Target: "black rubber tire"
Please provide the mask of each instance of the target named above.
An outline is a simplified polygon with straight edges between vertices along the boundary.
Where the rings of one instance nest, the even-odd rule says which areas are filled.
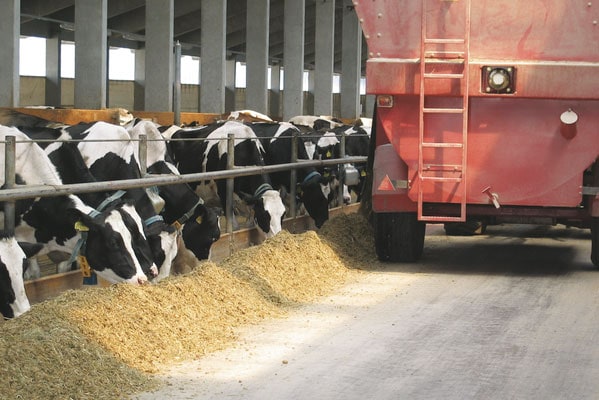
[[[599,267],[599,217],[593,217],[591,223],[591,260],[593,264],[597,267]]]
[[[423,252],[426,223],[418,221],[416,213],[375,213],[375,247],[377,255],[380,261],[399,262],[414,262],[419,260]]]

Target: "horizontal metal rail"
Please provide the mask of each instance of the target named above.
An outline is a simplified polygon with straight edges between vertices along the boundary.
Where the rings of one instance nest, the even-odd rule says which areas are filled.
[[[82,193],[86,193],[124,189],[167,185],[172,184],[231,178],[303,168],[336,165],[350,163],[363,163],[367,161],[367,156],[354,156],[337,159],[304,161],[300,160],[296,163],[290,163],[266,166],[244,167],[237,167],[233,170],[228,170],[176,175],[158,175],[135,179],[103,181],[88,183],[61,185],[17,185],[13,188],[0,190],[0,201],[6,201],[17,200],[35,197],[48,197]]]

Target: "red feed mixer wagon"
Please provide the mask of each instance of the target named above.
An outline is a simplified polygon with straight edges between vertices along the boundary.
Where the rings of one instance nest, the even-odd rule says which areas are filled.
[[[366,92],[377,96],[373,137],[372,207],[374,216],[376,250],[379,259],[393,261],[415,261],[422,255],[426,223],[460,224],[474,220],[486,223],[525,223],[551,225],[560,224],[591,229],[593,264],[599,265],[599,2],[572,0],[512,0],[508,2],[489,0],[354,0],[353,4],[368,44]]]

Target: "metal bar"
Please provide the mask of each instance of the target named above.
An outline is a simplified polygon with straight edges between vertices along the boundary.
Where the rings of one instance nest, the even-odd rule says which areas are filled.
[[[5,181],[4,185],[6,189],[10,189],[15,186],[16,178],[16,170],[15,166],[16,156],[16,145],[14,136],[6,136],[5,151]],[[7,199],[4,205],[4,229],[7,234],[14,235],[15,229],[15,199]]]
[[[583,186],[581,189],[581,194],[584,195],[599,195],[599,187]]]
[[[147,134],[140,134],[139,137],[138,149],[139,157],[139,164],[140,172],[142,177],[146,176],[147,172]]]
[[[174,66],[174,81],[173,100],[174,122],[175,125],[181,125],[181,45],[178,40],[175,45]]]
[[[234,183],[234,177],[228,177],[226,183],[226,208],[225,212],[226,218],[226,224],[227,233],[231,233],[233,230],[233,205]],[[227,142],[227,170],[234,170],[234,153],[235,135],[229,132]]]
[[[195,182],[206,180],[214,180],[269,173],[313,166],[320,167],[348,163],[367,163],[367,156],[353,156],[341,159],[299,161],[295,164],[291,163],[263,166],[236,168],[232,170],[215,171],[180,175],[156,175],[140,179],[132,179],[61,185],[43,185],[17,186],[13,189],[0,190],[0,201],[15,200],[36,197],[47,197],[112,190],[166,185]]]
[[[290,172],[290,191],[289,195],[290,197],[289,207],[290,217],[295,218],[297,213],[296,206],[296,195],[297,187],[296,189],[297,181],[297,170],[293,168]],[[291,163],[296,163],[298,159],[298,138],[299,140],[298,132],[294,131],[292,134],[291,143]]]
[[[338,200],[338,205],[343,207],[344,201],[343,197],[344,191],[344,184],[345,180],[343,170],[343,166],[341,166],[339,170],[338,179],[339,177]],[[341,159],[345,158],[346,152],[346,135],[343,131],[340,138],[340,153],[339,155]]]

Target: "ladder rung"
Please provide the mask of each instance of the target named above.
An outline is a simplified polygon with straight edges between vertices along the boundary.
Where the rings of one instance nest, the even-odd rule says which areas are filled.
[[[422,176],[419,178],[423,181],[445,182],[461,182],[463,178],[459,177],[438,177],[426,176]]]
[[[451,73],[425,73],[424,76],[425,78],[436,79],[461,79],[465,76],[463,74]]]
[[[423,147],[442,148],[461,148],[463,147],[463,143],[451,142],[453,143],[445,142],[446,143],[440,142],[423,142],[422,145]]]
[[[464,44],[466,40],[459,38],[425,38],[424,41],[425,44]]]
[[[435,59],[439,62],[457,62],[464,63],[464,57],[465,53],[462,51],[425,51],[425,59]],[[448,58],[451,56],[452,58]]]
[[[456,114],[463,113],[465,109],[461,108],[424,108],[423,111],[425,113],[441,113]]]
[[[467,218],[460,216],[461,217],[440,216],[431,216],[423,215],[419,217],[421,221],[442,222],[465,222]]]

